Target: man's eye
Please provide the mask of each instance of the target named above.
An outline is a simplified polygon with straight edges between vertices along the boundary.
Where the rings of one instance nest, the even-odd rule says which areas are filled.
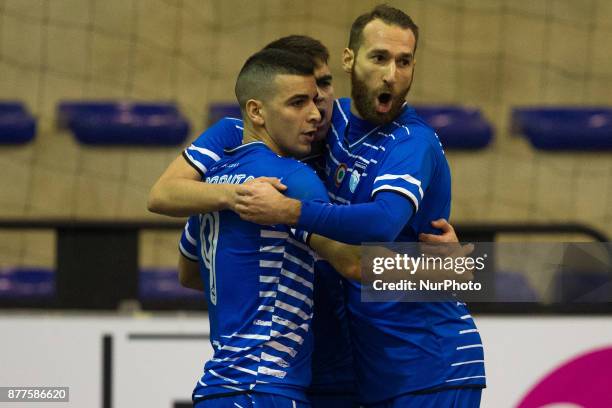
[[[380,55],[375,55],[371,58],[376,62],[380,62],[384,61],[384,56]]]
[[[409,59],[404,59],[400,60],[400,65],[403,66],[409,66],[411,64],[411,60]]]
[[[304,105],[304,101],[302,100],[296,100],[291,103],[292,106],[296,107],[300,107]]]

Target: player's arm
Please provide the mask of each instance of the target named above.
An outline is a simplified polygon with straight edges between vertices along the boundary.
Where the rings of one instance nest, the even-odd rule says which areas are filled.
[[[229,184],[211,184],[202,182],[202,175],[195,170],[182,155],[174,160],[164,172],[150,190],[147,206],[149,211],[165,215],[181,217],[199,213],[204,213],[229,209],[236,198],[236,186]]]
[[[203,284],[199,270],[198,243],[199,238],[198,234],[199,226],[199,220],[197,216],[193,216],[188,219],[180,239],[179,244],[178,276],[180,284],[184,287],[202,291],[204,290]]]
[[[179,281],[181,286],[192,289],[203,291],[203,283],[201,277],[199,273],[199,265],[197,261],[189,260],[182,255],[180,255],[178,265],[179,277]]]
[[[326,260],[332,265],[334,269],[346,278],[352,280],[361,281],[361,247],[356,245],[350,245],[335,241],[316,234],[312,234],[308,242],[311,248],[320,256]]]
[[[261,224],[286,224],[327,237],[334,240],[350,244],[359,244],[363,242],[389,242],[395,239],[414,212],[414,207],[409,200],[393,192],[382,192],[376,195],[374,201],[359,204],[345,205],[334,205],[317,201],[296,200],[284,196],[271,186],[263,183],[255,185],[242,185],[237,190],[238,197],[234,210],[245,220]]]
[[[319,202],[298,201],[283,197],[278,192],[264,186],[255,189],[250,186],[245,186],[237,191],[238,195],[236,210],[244,219],[259,223],[285,223],[332,239],[350,244],[358,244],[362,242],[386,242],[393,241],[418,209],[436,166],[435,153],[431,145],[407,142],[395,145],[380,166],[379,171],[374,181],[370,202],[347,205],[332,205]]]
[[[188,216],[192,214],[224,210],[232,207],[235,197],[235,185],[202,183],[203,178],[208,169],[218,161],[223,154],[223,149],[237,146],[241,143],[242,132],[236,120],[224,118],[208,129],[201,135],[174,160],[155,183],[150,191],[147,204],[149,211],[170,216]]]

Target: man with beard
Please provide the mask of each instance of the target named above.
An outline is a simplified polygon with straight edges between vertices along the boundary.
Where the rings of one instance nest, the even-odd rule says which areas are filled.
[[[334,203],[352,205],[335,205],[300,202],[284,197],[268,184],[261,183],[240,191],[235,209],[244,219],[263,224],[284,223],[346,243],[377,241],[415,242],[422,233],[435,233],[429,221],[449,217],[451,197],[449,168],[436,134],[405,102],[413,77],[419,27],[401,10],[379,5],[370,12],[358,17],[353,24],[348,47],[344,52],[343,67],[352,79],[352,101],[344,99],[336,101],[331,130],[327,139],[329,147],[326,157],[326,187]],[[360,402],[367,407],[478,407],[485,383],[483,346],[473,320],[464,304],[459,302],[361,302],[361,284],[346,281],[349,316]]]
[[[414,47],[397,58],[387,56],[396,44],[385,45],[389,50],[380,50],[380,55],[369,57],[368,61],[378,61],[381,68],[393,61],[390,73],[386,79],[359,80],[366,75],[376,75],[373,65],[364,63],[360,58],[371,53],[362,53],[365,47],[353,41],[350,49],[345,52],[345,68],[354,78],[354,98],[358,99],[353,110],[345,99],[336,103],[333,131],[329,133],[328,142],[331,150],[326,156],[326,175],[328,192],[337,204],[355,203],[349,206],[308,207],[306,203],[286,199],[267,183],[238,186],[231,200],[231,208],[239,212],[243,218],[270,224],[283,223],[285,218],[295,225],[303,212],[302,226],[306,230],[320,232],[335,239],[352,243],[367,241],[415,240],[421,232],[439,232],[430,226],[430,222],[448,214],[450,203],[449,179],[443,182],[444,168],[448,176],[448,169],[432,130],[415,118],[414,111],[403,106],[403,100],[410,86],[414,61]],[[359,286],[349,287],[349,295],[353,302],[353,334],[356,338],[355,345],[369,344],[369,350],[357,350],[356,357],[366,363],[377,361],[378,370],[368,372],[367,364],[360,364],[360,384],[363,402],[377,402],[405,394],[417,389],[430,388],[418,381],[413,357],[424,347],[408,339],[402,340],[403,352],[413,363],[404,367],[403,361],[398,364],[409,373],[397,376],[393,357],[370,351],[388,347],[384,342],[387,335],[384,325],[375,336],[360,336],[369,332],[367,319],[357,320]],[[201,157],[200,165],[214,163],[218,144],[213,138],[200,138],[185,152]],[[416,127],[413,131],[420,134],[416,141],[405,134],[406,128],[392,123],[377,127],[361,118],[384,124],[393,119],[405,119],[406,124]],[[378,31],[399,26],[414,37],[412,45],[416,46],[416,38],[410,29],[378,16],[382,11],[375,11],[376,17],[363,22],[361,30],[373,20],[383,19],[386,23],[381,27],[373,27]],[[183,196],[182,203],[169,199],[169,206],[196,205],[201,212],[205,200],[202,195],[191,201]],[[428,199],[423,198],[409,176],[411,170],[422,178]],[[451,227],[442,220],[431,223],[446,232],[443,237],[455,237]],[[399,311],[389,318],[402,322],[411,308],[398,305]],[[440,195],[442,210],[428,211],[424,209]],[[435,332],[422,340],[437,344]],[[175,209],[168,215],[185,215],[184,208]],[[371,185],[377,174],[381,174],[376,191]],[[422,330],[410,322],[406,322],[407,330]],[[466,330],[472,330],[471,322],[460,319]],[[353,146],[344,146],[345,137],[353,141]],[[442,169],[433,176],[430,167],[438,167]],[[363,43],[367,43],[370,33],[366,30]],[[436,141],[435,147],[422,139]],[[429,239],[446,239],[424,234]],[[350,117],[351,126],[347,126],[347,113]],[[439,361],[433,358],[434,365],[439,368]],[[421,175],[418,171],[422,166],[426,171]],[[441,187],[426,188],[430,183]],[[419,144],[418,150],[411,145],[415,143]],[[444,405],[439,399],[434,404]],[[420,360],[426,365],[432,361]],[[360,37],[360,31],[353,30]],[[422,200],[421,208],[415,216]],[[313,241],[320,239],[314,235]]]

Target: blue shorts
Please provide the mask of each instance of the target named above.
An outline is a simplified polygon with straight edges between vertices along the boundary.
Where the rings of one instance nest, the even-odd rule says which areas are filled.
[[[216,398],[212,397],[198,402],[194,404],[194,408],[311,408],[311,404],[278,395],[259,393],[248,393]]]
[[[361,406],[357,403],[355,394],[313,394],[309,393],[308,395],[312,408],[358,408]]]
[[[414,394],[406,394],[384,402],[368,405],[364,405],[365,408],[461,408],[476,408],[480,407],[482,389],[478,388],[460,388],[456,389],[442,390],[437,392]]]

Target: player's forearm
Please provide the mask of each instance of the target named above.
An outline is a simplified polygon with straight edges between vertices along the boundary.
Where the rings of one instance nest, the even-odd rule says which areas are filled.
[[[363,242],[389,242],[394,240],[413,214],[412,205],[405,199],[395,193],[382,193],[372,202],[349,205],[334,205],[303,201],[297,226],[301,229],[324,236],[333,240],[351,244],[359,244]]]
[[[361,281],[361,249],[359,246],[343,244],[313,233],[309,241],[310,246],[322,257],[328,261],[338,272],[348,279]]]
[[[150,192],[148,202],[148,210],[152,212],[170,216],[184,217],[194,214],[205,213],[224,210],[231,208],[232,197],[232,193],[235,186],[228,184],[211,184],[188,179],[169,179],[158,181],[153,187]]]

